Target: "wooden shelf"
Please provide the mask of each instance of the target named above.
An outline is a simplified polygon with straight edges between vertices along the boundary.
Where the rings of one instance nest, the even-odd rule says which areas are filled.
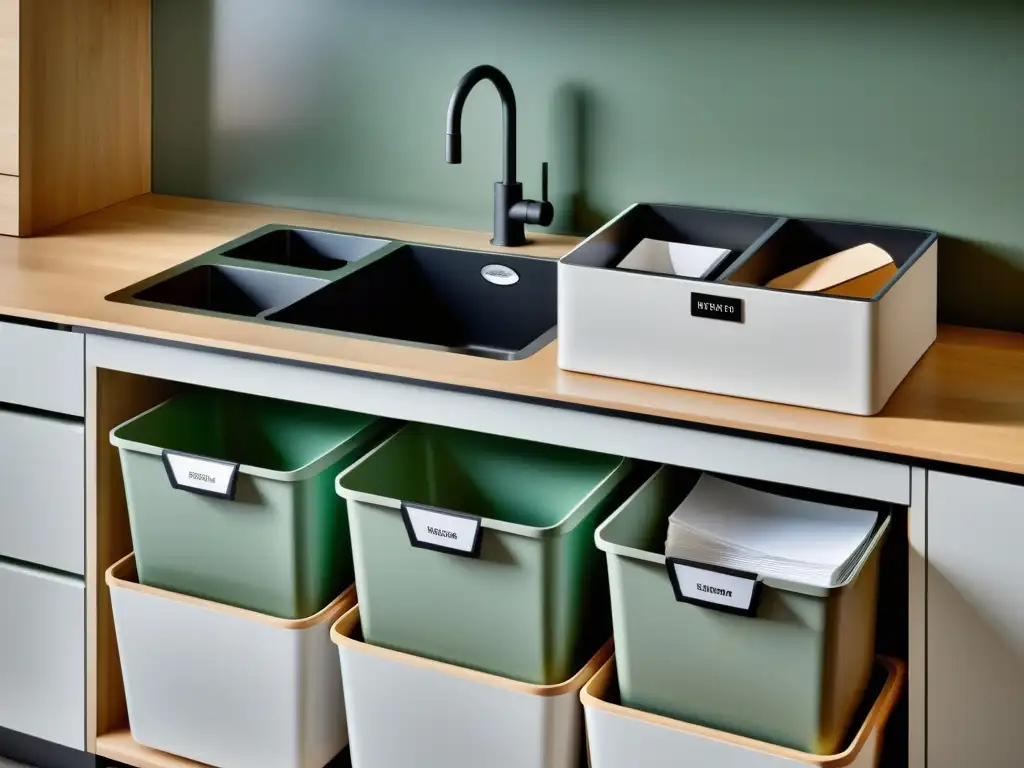
[[[96,744],[96,755],[139,768],[212,768],[205,764],[192,761],[184,758],[150,749],[137,743],[132,736],[128,728],[112,731],[98,738]],[[324,768],[351,768],[349,754],[346,749]]]
[[[97,755],[140,768],[209,768],[205,765],[179,757],[147,748],[137,743],[133,738],[129,729],[125,729],[113,731],[97,738],[96,751]]]

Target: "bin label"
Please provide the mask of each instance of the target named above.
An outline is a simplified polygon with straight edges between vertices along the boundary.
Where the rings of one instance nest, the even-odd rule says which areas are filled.
[[[743,312],[743,300],[741,299],[691,292],[691,315],[696,317],[740,323],[744,323]]]
[[[671,583],[678,601],[743,615],[752,615],[756,612],[761,583],[758,579],[757,574],[674,558],[667,558],[667,566]]]
[[[239,464],[220,461],[192,455],[164,450],[162,454],[164,464],[170,484],[173,488],[194,493],[233,500]]]
[[[482,529],[481,518],[461,513],[423,505],[402,503],[402,515],[411,545],[415,547],[475,558],[479,556]]]

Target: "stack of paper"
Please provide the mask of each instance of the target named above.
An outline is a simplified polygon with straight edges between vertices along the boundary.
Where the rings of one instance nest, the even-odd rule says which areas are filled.
[[[671,515],[666,544],[666,556],[754,573],[761,576],[821,587],[837,586],[847,580],[862,558],[876,524],[878,512],[848,508],[795,499],[750,488],[704,473],[687,497]]]
[[[732,252],[726,249],[649,239],[644,239],[618,263],[617,268],[629,269],[664,274],[671,274],[699,279],[705,276],[727,256]]]

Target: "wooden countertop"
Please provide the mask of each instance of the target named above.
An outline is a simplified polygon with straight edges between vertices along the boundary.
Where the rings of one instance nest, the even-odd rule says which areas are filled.
[[[556,342],[524,361],[505,362],[384,343],[346,338],[109,302],[103,297],[267,223],[302,225],[405,240],[499,251],[488,244],[488,234],[269,208],[147,194],[73,222],[45,236],[22,240],[0,237],[0,315],[78,325],[279,358],[720,427],[877,452],[1024,474],[1024,335],[947,327],[878,417],[857,417],[565,372],[557,368]],[[578,241],[569,237],[541,236],[534,245],[513,252],[558,258]]]

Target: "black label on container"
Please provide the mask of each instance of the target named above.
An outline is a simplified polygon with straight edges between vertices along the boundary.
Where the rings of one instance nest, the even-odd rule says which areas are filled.
[[[691,296],[691,316],[741,323],[743,322],[743,300],[734,298],[708,295],[694,292]]]
[[[729,613],[745,616],[752,616],[756,614],[762,585],[756,573],[748,572],[681,559],[668,557],[666,563],[671,584],[677,601]]]
[[[221,461],[179,452],[164,450],[162,454],[163,463],[171,486],[176,489],[192,493],[230,500],[234,499],[239,464]]]
[[[481,518],[466,514],[419,504],[401,503],[401,512],[409,538],[410,544],[414,547],[474,558],[480,557],[482,522]]]

